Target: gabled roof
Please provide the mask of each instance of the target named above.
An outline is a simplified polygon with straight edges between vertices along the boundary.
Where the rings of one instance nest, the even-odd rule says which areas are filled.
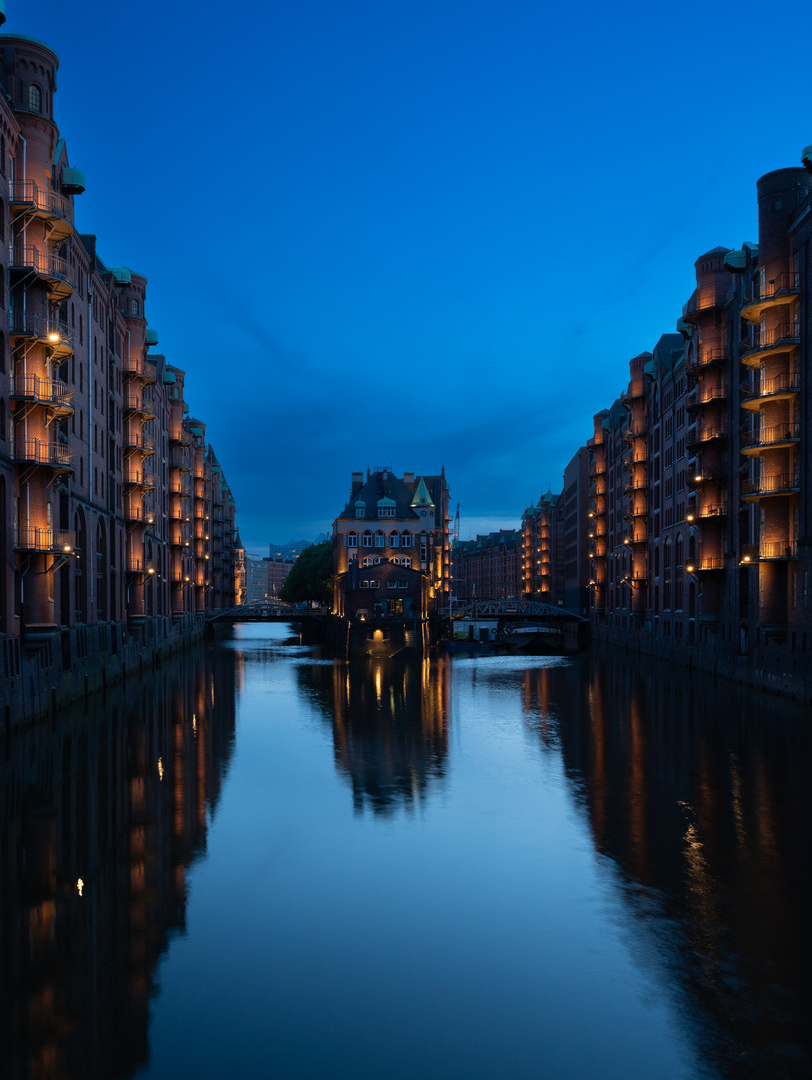
[[[422,475],[411,503],[412,507],[434,507],[435,505],[430,496]]]
[[[414,520],[419,518],[419,512],[413,508],[413,494],[403,481],[388,470],[383,470],[371,474],[358,491],[353,494],[338,517],[339,519],[366,520],[378,520],[378,506],[394,509],[394,515],[387,516],[387,520]],[[361,507],[365,508],[363,517],[359,519],[356,510]],[[434,505],[429,498],[429,502],[417,505]]]

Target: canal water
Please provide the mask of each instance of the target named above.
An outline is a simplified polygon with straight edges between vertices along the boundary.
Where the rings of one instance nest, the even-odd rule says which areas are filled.
[[[233,638],[200,648],[82,708],[4,740],[2,762],[0,1076],[11,1078],[211,1078],[468,1080],[805,1077],[811,1076],[812,977],[810,858],[812,735],[800,708],[686,672],[617,655],[573,658],[434,655],[424,660],[351,662],[323,657],[285,626],[237,625]]]

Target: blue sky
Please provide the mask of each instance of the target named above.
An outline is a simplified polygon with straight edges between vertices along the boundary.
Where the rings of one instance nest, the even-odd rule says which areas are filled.
[[[776,19],[761,3],[571,4],[334,0],[141,3],[137,5],[8,0],[6,31],[44,39],[61,57],[56,115],[72,161],[86,173],[87,191],[77,201],[77,227],[97,235],[102,259],[147,274],[149,319],[170,362],[187,370],[187,401],[207,430],[236,496],[240,531],[249,551],[327,530],[346,500],[352,471],[390,462],[396,472],[447,469],[453,504],[461,503],[462,535],[519,522],[523,507],[560,481],[565,464],[591,433],[591,416],[613,400],[628,380],[628,360],[671,331],[693,287],[693,261],[707,249],[757,239],[756,179],[766,171],[798,164],[812,133],[803,123],[810,92],[797,44],[810,38],[812,7],[789,1]]]

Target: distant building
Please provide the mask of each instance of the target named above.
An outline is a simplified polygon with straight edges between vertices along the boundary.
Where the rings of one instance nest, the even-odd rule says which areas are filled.
[[[347,617],[391,615],[412,615],[421,618],[447,609],[449,593],[448,487],[443,469],[439,475],[415,477],[413,472],[398,478],[387,468],[376,468],[374,472],[353,473],[349,500],[333,526],[334,613]]]
[[[562,499],[563,505],[563,547],[562,558],[563,566],[564,606],[567,610],[586,615],[589,611],[589,567],[588,526],[590,520],[588,504],[589,498],[588,448],[581,446],[564,470]]]
[[[267,578],[267,594],[269,598],[277,597],[296,560],[295,557],[273,556],[266,560]]]
[[[522,598],[557,604],[563,602],[564,591],[563,554],[563,506],[560,493],[555,495],[548,486],[548,491],[541,497],[536,505],[526,508],[522,517],[521,532],[521,562],[520,577]]]
[[[512,599],[520,597],[521,533],[517,530],[498,530],[467,541],[458,541],[454,548],[453,569],[453,595],[455,600],[469,602],[475,599]]]

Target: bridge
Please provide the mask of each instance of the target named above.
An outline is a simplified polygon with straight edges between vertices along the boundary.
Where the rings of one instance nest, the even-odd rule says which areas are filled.
[[[526,600],[476,600],[454,611],[452,618],[497,618],[509,621],[546,619],[545,620],[588,622],[587,618],[572,612],[562,607],[540,601]]]
[[[236,606],[232,608],[207,614],[205,618],[206,623],[223,622],[280,622],[303,621],[320,621],[329,612],[324,609],[301,608],[297,605],[277,600],[264,600]]]

